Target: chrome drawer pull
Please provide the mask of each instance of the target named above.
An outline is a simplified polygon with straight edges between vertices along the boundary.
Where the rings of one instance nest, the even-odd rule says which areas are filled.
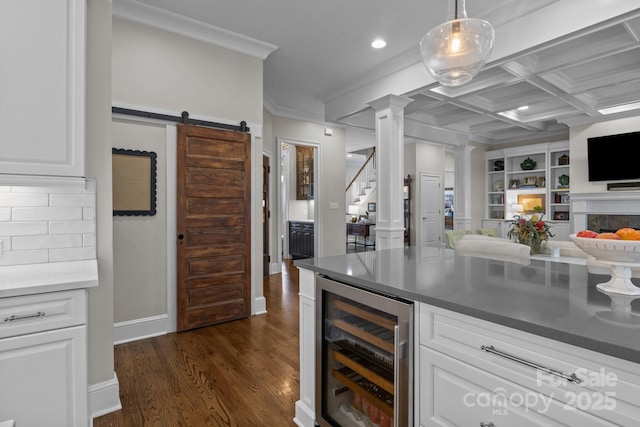
[[[480,427],[494,427],[494,423],[492,422],[487,423],[481,422],[480,425]]]
[[[578,384],[583,381],[574,373],[570,374],[566,374],[562,372],[545,367],[537,364],[503,352],[495,349],[493,346],[486,346],[482,345],[481,348],[483,351],[494,354],[519,363],[535,369],[540,370],[546,373],[560,377],[568,381]]]
[[[45,312],[40,311],[38,312],[33,314],[17,316],[15,315],[9,316],[11,317],[4,318],[4,322],[9,322],[17,320],[22,320],[32,318],[44,317],[45,316]]]

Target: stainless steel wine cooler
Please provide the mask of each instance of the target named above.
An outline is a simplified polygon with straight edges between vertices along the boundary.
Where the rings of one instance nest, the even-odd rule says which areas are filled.
[[[316,417],[320,426],[365,427],[412,427],[413,375],[412,333],[413,303],[380,295],[324,278],[319,277],[316,281],[317,314],[316,331]]]

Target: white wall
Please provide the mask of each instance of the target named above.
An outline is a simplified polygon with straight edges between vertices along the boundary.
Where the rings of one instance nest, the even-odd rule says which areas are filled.
[[[412,245],[416,244],[419,231],[420,221],[418,221],[420,204],[420,173],[427,173],[440,175],[444,185],[445,176],[445,149],[444,145],[432,143],[418,142],[411,142],[404,145],[404,178],[407,174],[411,174],[413,181],[411,187],[410,218],[410,238]],[[444,209],[444,186],[442,189],[442,201]],[[442,226],[444,230],[444,216]]]
[[[113,103],[125,103],[179,112],[186,110],[193,116],[198,115],[240,120],[262,124],[262,99],[263,93],[262,60],[199,41],[119,18],[113,18]]]
[[[296,141],[319,144],[319,165],[321,169],[317,171],[319,184],[315,191],[315,208],[317,217],[322,222],[316,224],[316,236],[320,236],[321,245],[316,256],[325,256],[345,253],[345,214],[346,210],[345,201],[345,144],[344,129],[334,128],[333,136],[324,135],[325,125],[276,116],[270,116],[273,138],[282,138]],[[338,204],[336,209],[329,208],[331,203]]]
[[[591,137],[605,136],[607,135],[631,132],[640,131],[640,116],[636,117],[627,118],[574,127],[570,128],[570,181],[571,193],[607,193],[606,183],[598,182],[588,183],[587,150],[587,139]],[[615,153],[620,156],[629,155],[637,155],[633,147],[629,147],[628,153]]]
[[[117,267],[114,272],[114,322],[117,323],[167,314],[167,278],[165,266],[166,262],[166,244],[167,216],[166,207],[166,133],[165,126],[147,123],[138,123],[121,120],[114,120],[112,128],[112,140],[115,148],[155,152],[157,156],[156,191],[156,216],[113,216],[114,263]]]
[[[118,405],[118,389],[114,387],[113,328],[113,261],[112,228],[111,128],[111,66],[112,2],[108,0],[93,0],[87,2],[87,31],[86,152],[86,176],[96,180],[96,242],[99,276],[99,287],[89,289],[88,309],[89,363],[89,382],[91,391],[107,389],[111,389],[113,399],[97,407],[92,395],[91,408],[92,412],[113,409],[112,405]]]
[[[113,105],[178,115],[183,111],[189,111],[190,117],[235,124],[245,120],[252,129],[252,296],[252,313],[263,312],[262,283],[262,163],[263,145],[262,141],[263,97],[262,60],[166,31],[115,17],[113,21],[112,58],[113,78],[112,101]],[[152,320],[153,316],[166,314],[168,301],[174,311],[174,301],[161,300],[167,295],[168,277],[161,274],[167,262],[168,244],[161,243],[171,225],[161,216],[175,205],[175,200],[168,200],[168,207],[162,201],[167,194],[159,194],[158,213],[155,218],[116,219],[115,245],[119,250],[115,269],[119,273],[114,292],[117,297],[114,309],[118,322],[133,321],[135,317]],[[116,122],[114,129],[118,134],[118,139],[114,138],[113,146],[120,148],[146,147],[160,153],[168,142],[162,139],[162,133],[175,128],[170,124],[164,131],[137,120],[125,125]],[[159,157],[159,162],[174,167],[176,159],[169,154],[164,159]],[[135,278],[128,275],[139,264],[136,276],[145,282],[130,286]],[[167,229],[160,231],[163,220],[167,222]],[[173,178],[166,188],[175,187]],[[140,251],[140,245],[148,247],[146,251]],[[135,240],[139,245],[128,245]],[[158,189],[164,193],[163,186]]]

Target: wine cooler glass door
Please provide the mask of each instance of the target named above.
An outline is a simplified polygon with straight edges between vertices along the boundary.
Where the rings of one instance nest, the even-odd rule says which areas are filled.
[[[320,426],[366,426],[395,427],[409,426],[411,421],[412,357],[411,335],[413,306],[410,302],[400,301],[327,279],[317,278],[317,296],[321,308],[317,325],[317,398],[316,407]]]

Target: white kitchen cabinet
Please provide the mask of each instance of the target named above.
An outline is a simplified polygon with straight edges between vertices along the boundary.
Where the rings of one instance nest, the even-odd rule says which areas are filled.
[[[41,175],[71,177],[84,177],[85,135],[85,50],[86,0],[39,0],[19,1],[1,0],[0,5],[0,53],[2,60],[0,71],[0,114],[2,122],[0,129],[0,184],[18,182],[21,176]]]
[[[640,417],[640,372],[637,364],[559,342],[418,302],[416,321],[416,338],[419,342],[417,353],[416,417],[422,426],[462,426],[475,425],[542,426],[558,425],[585,426],[618,426],[635,425]]]
[[[74,290],[12,297],[0,298],[0,376],[2,384],[0,388],[0,420],[12,419],[19,427],[83,427],[89,425],[88,396],[86,309],[86,290]]]

